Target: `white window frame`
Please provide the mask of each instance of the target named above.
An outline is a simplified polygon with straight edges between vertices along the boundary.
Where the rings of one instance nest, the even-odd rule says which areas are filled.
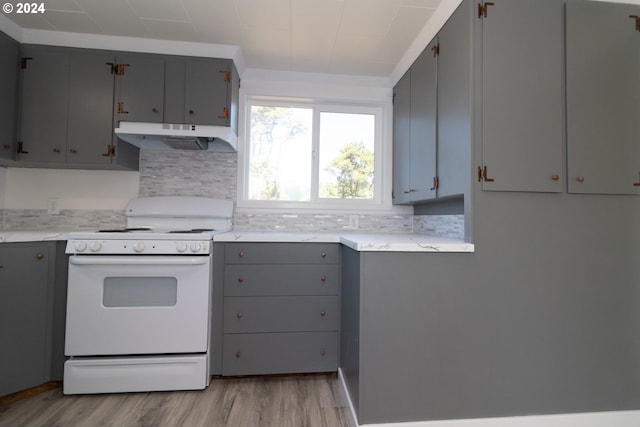
[[[281,211],[285,209],[289,212],[337,212],[388,211],[392,210],[390,195],[386,196],[389,186],[390,177],[388,164],[391,156],[386,152],[384,143],[388,125],[387,106],[378,102],[347,102],[340,100],[324,100],[253,95],[246,95],[241,118],[244,131],[238,145],[238,191],[237,206],[243,211]],[[312,164],[311,201],[290,201],[252,200],[248,199],[249,168],[250,118],[251,107],[257,105],[263,105],[299,108],[308,108],[313,110],[312,149]],[[375,116],[374,163],[374,197],[369,199],[318,198],[319,176],[319,137],[320,112],[355,114],[370,114]]]

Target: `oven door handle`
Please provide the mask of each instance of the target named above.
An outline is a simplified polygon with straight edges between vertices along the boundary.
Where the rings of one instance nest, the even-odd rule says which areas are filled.
[[[69,260],[70,264],[77,265],[116,265],[121,266],[128,265],[152,265],[157,266],[176,265],[186,265],[190,266],[197,265],[203,265],[207,263],[209,259],[207,256],[189,257],[185,256],[169,257],[152,257],[134,256],[120,257],[98,256],[70,256]]]

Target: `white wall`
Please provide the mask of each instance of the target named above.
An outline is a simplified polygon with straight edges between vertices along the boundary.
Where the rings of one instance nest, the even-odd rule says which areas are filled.
[[[57,198],[57,209],[123,210],[128,200],[138,195],[139,173],[128,171],[104,171],[70,170],[23,168],[0,168],[0,208],[9,209],[47,209],[48,199]]]

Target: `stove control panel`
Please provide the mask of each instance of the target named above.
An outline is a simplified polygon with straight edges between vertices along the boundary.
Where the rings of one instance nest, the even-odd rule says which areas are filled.
[[[211,241],[184,241],[162,240],[83,240],[68,240],[66,248],[66,254],[86,254],[90,255],[101,254],[134,254],[169,255],[173,254],[180,255],[209,255],[212,248]]]

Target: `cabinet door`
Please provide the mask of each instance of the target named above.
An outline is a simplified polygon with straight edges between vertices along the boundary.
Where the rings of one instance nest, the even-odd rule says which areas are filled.
[[[472,8],[476,4],[465,0],[438,33],[438,66],[437,77],[438,121],[437,156],[438,184],[437,197],[443,197],[463,194],[468,190],[470,181],[471,121],[470,109],[471,73],[471,56],[470,33],[472,26]]]
[[[437,56],[435,52],[438,40],[433,40],[417,59],[411,67],[410,122],[410,155],[409,159],[410,191],[409,198],[413,201],[419,201],[428,200],[436,197],[435,179],[437,175],[436,166],[436,141],[437,99],[436,87],[437,75]]]
[[[164,116],[165,123],[185,123],[185,92],[186,70],[186,63],[185,59],[179,58],[174,58],[170,57],[165,60],[165,79]]]
[[[47,309],[48,259],[48,248],[44,246],[30,246],[4,244],[0,246],[0,340],[2,347],[0,354],[0,396],[40,385],[46,381],[47,369],[46,323]]]
[[[115,59],[119,67],[116,78],[116,100],[114,107],[115,121],[152,122],[159,123],[163,122],[164,88],[164,60],[160,55],[120,55]]]
[[[114,56],[107,54],[75,50],[70,56],[69,93],[68,126],[68,137],[66,149],[66,161],[70,163],[95,164],[111,164],[111,155],[110,146],[112,142],[113,126],[113,118],[112,114],[113,102],[114,78],[109,63],[114,63]],[[63,151],[62,161],[65,155]]]
[[[410,149],[410,124],[411,70],[410,68],[397,83],[394,88],[393,93],[393,204],[401,204],[409,202],[411,189],[410,184],[410,160],[411,156]]]
[[[69,51],[54,48],[31,46],[22,46],[22,64],[20,76],[22,85],[21,102],[21,120],[19,140],[23,145],[23,153],[18,154],[18,160],[38,162],[60,162],[66,146],[67,130],[68,87],[69,79]]]
[[[568,180],[568,190],[573,193],[640,194],[640,33],[634,16],[640,16],[640,6],[627,4],[617,4],[594,2],[575,3],[569,2],[566,6],[566,37]]]
[[[494,0],[491,6],[487,1],[487,16],[482,19],[482,154],[488,177],[483,184],[483,190],[562,192],[563,148],[563,89],[562,80],[563,46],[562,39],[563,17],[562,2],[558,0]]]
[[[0,32],[0,55],[1,61],[4,66],[0,67],[0,93],[3,94],[0,100],[0,116],[5,124],[0,129],[0,158],[12,159],[15,151],[17,114],[16,116],[17,98],[17,86],[18,81],[17,76],[19,52],[19,43],[8,36]]]
[[[229,96],[230,74],[228,82],[226,73],[230,71],[227,61],[211,60],[189,60],[186,64],[185,77],[185,122],[190,124],[213,125],[228,126],[230,122]]]

